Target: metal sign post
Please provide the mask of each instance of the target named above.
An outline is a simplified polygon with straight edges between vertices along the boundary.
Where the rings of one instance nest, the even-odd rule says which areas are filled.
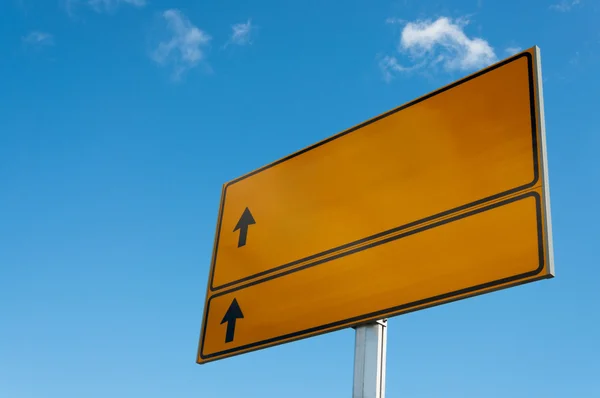
[[[353,394],[353,398],[385,398],[385,392],[386,360],[387,336],[387,319],[368,324],[355,327],[356,332],[355,345],[354,371]]]

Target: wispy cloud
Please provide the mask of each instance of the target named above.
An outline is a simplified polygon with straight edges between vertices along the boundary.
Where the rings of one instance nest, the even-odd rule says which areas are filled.
[[[180,11],[175,9],[170,9],[162,13],[162,17],[165,21],[169,34],[169,39],[160,42],[152,55],[152,59],[161,66],[172,65],[173,69],[173,79],[179,79],[183,73],[199,64],[204,58],[204,48],[210,44],[212,37],[192,24],[190,20]]]
[[[511,47],[513,46],[505,48],[505,52],[509,55],[512,55],[518,53],[522,51],[522,48],[520,47]]]
[[[250,44],[252,43],[252,35],[254,28],[250,19],[244,23],[240,23],[232,25],[232,31],[229,39],[225,46],[230,45],[228,44],[241,45],[239,46]]]
[[[562,0],[556,4],[550,5],[550,9],[561,12],[566,12],[570,11],[573,7],[578,5],[581,4],[581,0]]]
[[[38,31],[32,31],[22,38],[23,42],[29,45],[41,46],[45,46],[54,45],[54,38],[50,33]]]
[[[430,69],[440,67],[449,72],[474,70],[488,65],[494,62],[497,58],[494,50],[486,40],[478,37],[469,37],[464,30],[469,22],[466,18],[453,20],[447,17],[441,17],[435,20],[420,20],[406,23],[401,33],[398,51],[410,59],[411,66],[401,65],[396,56],[389,56],[381,60],[379,65],[384,74],[384,78],[389,82],[395,73],[411,71],[426,68]]]
[[[121,4],[126,4],[141,8],[146,5],[146,0],[87,0],[88,5],[98,12],[114,10]]]
[[[411,71],[420,68],[425,65],[422,63],[416,64],[410,67],[406,67],[401,65],[396,57],[387,55],[382,57],[381,57],[378,64],[381,71],[384,79],[386,82],[390,82],[393,78],[396,73],[410,72]]]
[[[121,4],[130,5],[139,8],[141,8],[147,5],[147,0],[64,0],[66,9],[68,14],[73,16],[74,10],[75,7],[81,4],[89,7],[95,11],[99,13],[104,12],[114,12]]]
[[[385,22],[389,24],[404,24],[409,21],[407,21],[405,20],[400,18],[390,17],[388,18],[387,18]]]

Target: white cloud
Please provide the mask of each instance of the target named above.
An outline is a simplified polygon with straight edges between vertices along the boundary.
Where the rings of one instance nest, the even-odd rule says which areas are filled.
[[[486,40],[476,37],[469,37],[464,30],[469,20],[463,19],[453,20],[447,17],[441,17],[434,21],[428,20],[422,20],[406,23],[402,30],[398,50],[402,54],[406,54],[413,64],[412,66],[403,66],[399,64],[395,57],[391,57],[384,61],[386,73],[404,72],[422,68],[434,68],[440,66],[447,71],[467,71],[482,68],[494,62],[497,58],[494,50]]]
[[[232,32],[228,42],[232,44],[241,45],[251,44],[251,35],[254,28],[251,23],[250,19],[245,23],[239,23],[232,26]]]
[[[565,12],[569,11],[575,6],[581,3],[581,1],[579,0],[561,0],[561,1],[557,3],[550,6],[550,10],[551,9],[561,12]]]
[[[54,45],[54,38],[50,33],[38,31],[32,31],[27,35],[22,38],[23,42],[32,45]]]
[[[153,60],[160,65],[172,64],[174,68],[174,73],[173,77],[177,79],[187,70],[197,66],[200,61],[204,59],[204,47],[208,46],[212,38],[206,33],[195,26],[190,21],[185,15],[178,10],[173,9],[162,12],[162,17],[165,19],[170,36],[169,40],[160,42],[158,46],[152,55]]]
[[[448,70],[468,70],[483,67],[495,60],[496,56],[492,47],[484,40],[480,38],[470,38],[464,33],[462,24],[445,17],[442,17],[433,22],[427,21],[420,21],[407,24],[402,32],[400,46],[402,50],[408,50],[415,58],[430,57],[435,58],[438,62],[442,62]]]
[[[508,55],[512,55],[518,53],[522,51],[522,48],[520,47],[507,47],[506,49],[505,47],[505,51]]]

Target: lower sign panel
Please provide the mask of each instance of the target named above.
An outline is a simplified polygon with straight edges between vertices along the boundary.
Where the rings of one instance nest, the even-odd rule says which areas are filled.
[[[547,259],[546,229],[541,188],[537,187],[526,193],[421,226],[292,270],[288,272],[212,296],[206,309],[198,362],[205,362],[359,324],[368,321],[392,316],[422,308],[522,283],[552,276]]]

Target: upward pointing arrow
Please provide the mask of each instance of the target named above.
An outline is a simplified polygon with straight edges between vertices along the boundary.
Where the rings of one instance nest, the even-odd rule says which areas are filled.
[[[221,324],[227,323],[226,335],[225,340],[226,343],[233,341],[235,332],[235,328],[237,319],[245,318],[243,314],[236,299],[234,298],[230,306],[222,319]]]
[[[247,235],[249,226],[256,223],[249,209],[246,207],[243,213],[233,231],[241,230],[240,231],[238,242],[238,247],[243,247],[246,243]]]

